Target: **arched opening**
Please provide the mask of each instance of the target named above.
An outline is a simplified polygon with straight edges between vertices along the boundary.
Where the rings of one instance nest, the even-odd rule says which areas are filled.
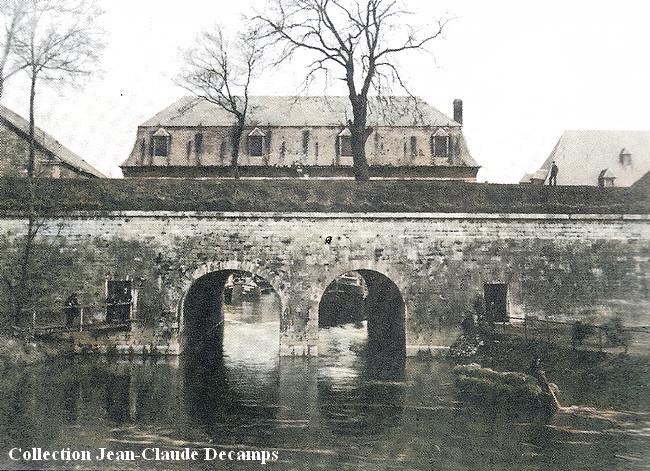
[[[264,278],[246,271],[236,270],[218,270],[202,276],[191,285],[182,303],[181,320],[181,333],[184,353],[188,353],[212,351],[221,353],[231,361],[238,362],[266,362],[278,356],[281,303],[279,297],[269,283]]]
[[[350,352],[365,359],[368,373],[384,374],[388,372],[402,371],[405,359],[405,304],[399,289],[385,274],[372,270],[361,269],[342,274],[332,281],[323,293],[319,305],[319,350],[323,356],[346,354]],[[338,364],[344,364],[346,360],[342,356]],[[347,361],[355,361],[349,355]]]

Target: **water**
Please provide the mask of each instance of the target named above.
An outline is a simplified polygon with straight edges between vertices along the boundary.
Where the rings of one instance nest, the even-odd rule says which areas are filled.
[[[145,447],[161,447],[166,449],[211,447],[221,450],[277,450],[279,459],[266,467],[285,470],[504,470],[638,470],[650,468],[650,406],[617,404],[617,412],[605,408],[589,409],[587,404],[562,411],[549,421],[506,417],[457,402],[450,365],[444,361],[407,360],[403,369],[398,365],[388,372],[364,356],[365,325],[324,329],[321,333],[321,358],[277,358],[277,317],[270,315],[276,303],[271,296],[259,307],[249,303],[227,308],[223,355],[196,361],[167,360],[154,362],[109,361],[97,358],[75,358],[40,367],[5,373],[0,382],[0,469],[29,469],[45,465],[11,462],[6,453],[12,447],[70,448],[93,451],[102,446],[114,450],[141,450]],[[77,469],[189,469],[186,462],[78,462]],[[261,469],[258,462],[197,462],[192,463],[192,469]],[[588,383],[575,386],[590,396],[603,394]],[[68,469],[76,464],[49,462],[49,469]]]

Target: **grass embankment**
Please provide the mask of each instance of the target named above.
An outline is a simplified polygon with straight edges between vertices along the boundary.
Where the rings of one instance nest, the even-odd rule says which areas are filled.
[[[378,181],[362,182],[334,180],[212,180],[155,179],[149,178],[74,180],[0,178],[0,211],[22,211],[28,208],[33,194],[35,207],[44,212],[146,210],[188,211],[331,212],[476,212],[499,213],[569,213],[650,214],[650,193],[632,188],[559,187],[520,185],[477,184],[452,181]]]
[[[559,385],[559,400],[563,406],[576,405],[586,405],[608,409],[645,411],[650,404],[647,393],[648,384],[650,384],[650,355],[636,355],[614,354],[590,351],[575,351],[568,347],[563,348],[556,345],[550,345],[542,340],[534,340],[497,334],[490,339],[486,339],[477,352],[461,362],[475,362],[498,371],[507,371],[527,373],[533,358],[540,357],[548,380]]]

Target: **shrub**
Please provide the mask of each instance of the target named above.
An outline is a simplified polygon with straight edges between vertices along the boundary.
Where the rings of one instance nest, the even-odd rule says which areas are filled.
[[[461,397],[471,402],[492,408],[515,412],[532,412],[538,410],[553,411],[552,403],[533,377],[523,373],[515,372],[500,372],[487,368],[483,368],[477,364],[455,366],[454,371],[456,375],[456,385]]]
[[[572,347],[574,350],[579,346],[581,346],[586,338],[594,334],[595,329],[593,325],[588,324],[584,324],[579,321],[572,325],[571,334],[571,339]]]
[[[38,363],[44,360],[44,354],[33,346],[27,345],[23,342],[12,338],[0,338],[0,371],[1,371],[7,368],[18,367],[22,367]]]

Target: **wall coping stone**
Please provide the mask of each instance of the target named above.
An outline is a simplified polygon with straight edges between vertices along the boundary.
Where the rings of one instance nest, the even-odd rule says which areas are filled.
[[[419,219],[423,220],[430,219],[517,220],[618,221],[650,221],[650,214],[579,214],[529,213],[400,213],[395,212],[361,213],[334,212],[330,213],[316,212],[227,212],[205,211],[152,211],[72,211],[46,215],[46,219],[75,218],[185,218],[244,219],[340,219]],[[0,219],[26,219],[24,214],[18,211],[0,211]]]

